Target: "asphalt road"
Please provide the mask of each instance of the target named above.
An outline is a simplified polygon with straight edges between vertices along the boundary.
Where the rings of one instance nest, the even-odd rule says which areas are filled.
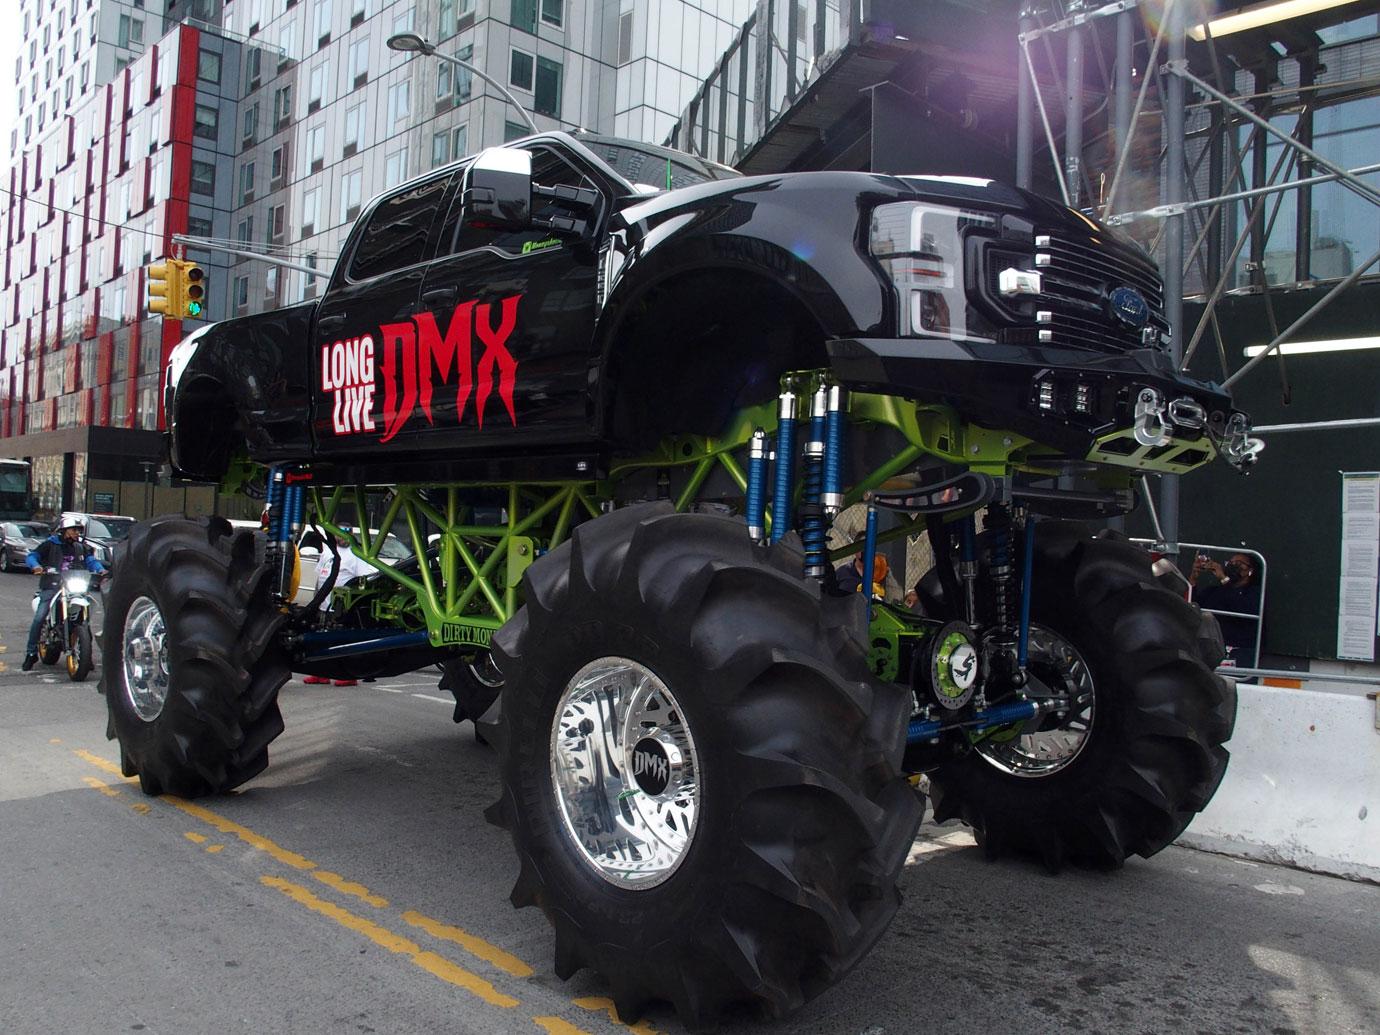
[[[20,671],[32,578],[0,575],[0,629],[5,647],[0,685],[0,1031],[14,1033],[437,1032],[609,1033],[628,1029],[612,1020],[604,983],[586,971],[563,983],[552,974],[549,927],[535,910],[514,911],[506,901],[516,869],[507,835],[485,824],[481,809],[497,796],[493,756],[450,720],[450,706],[428,673],[348,689],[288,683],[281,700],[288,731],[272,747],[270,769],[236,794],[194,802],[146,797],[119,775],[117,746],[105,738],[105,707],[92,682],[72,685],[61,670]],[[874,952],[844,982],[784,1023],[730,1019],[728,1033],[1075,1032],[1380,1033],[1380,887],[1174,848],[1112,874],[1069,872],[1056,877],[1021,862],[987,863],[962,827],[925,825],[903,877],[903,909]],[[668,1007],[651,1013],[634,1031],[682,1032]]]

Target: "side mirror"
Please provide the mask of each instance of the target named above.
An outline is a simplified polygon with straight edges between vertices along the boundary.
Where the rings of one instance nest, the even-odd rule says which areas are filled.
[[[494,146],[481,152],[466,172],[462,194],[462,219],[465,225],[496,229],[518,231],[530,228],[532,224],[531,152],[520,149]]]

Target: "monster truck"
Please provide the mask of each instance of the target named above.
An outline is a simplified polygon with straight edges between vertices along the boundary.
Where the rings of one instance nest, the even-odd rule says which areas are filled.
[[[147,793],[220,794],[261,773],[283,724],[275,698],[291,672],[357,678],[441,666],[457,708],[498,751],[501,794],[488,816],[510,830],[520,866],[512,902],[540,907],[554,927],[556,973],[602,972],[623,1019],[665,999],[692,1025],[739,1003],[780,1017],[841,978],[875,943],[899,905],[897,882],[923,808],[915,786],[927,774],[937,817],[961,817],[988,851],[1105,868],[1163,849],[1205,805],[1224,774],[1236,697],[1214,670],[1223,651],[1215,623],[1158,581],[1146,551],[1086,524],[1130,511],[1145,472],[1181,474],[1220,458],[1242,467],[1255,456],[1247,419],[1219,386],[1185,377],[1171,361],[1159,274],[1142,249],[1079,213],[993,181],[836,172],[745,177],[693,156],[581,132],[541,134],[429,173],[375,199],[353,229],[320,299],[199,328],[172,353],[164,393],[175,470],[267,501],[266,531],[172,517],[143,522],[130,535],[106,604],[104,689],[123,768]],[[839,589],[833,567],[852,553],[923,534],[935,551],[915,609]],[[306,607],[294,604],[296,545],[313,531],[328,551],[342,540],[377,573],[337,586],[338,563]],[[867,531],[830,552],[827,535],[841,509],[862,506]],[[378,554],[391,531],[416,555],[391,567]]]

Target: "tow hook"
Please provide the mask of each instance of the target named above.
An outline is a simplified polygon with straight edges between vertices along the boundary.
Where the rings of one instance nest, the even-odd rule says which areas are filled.
[[[1171,436],[1171,431],[1165,417],[1165,406],[1163,398],[1159,392],[1152,388],[1147,387],[1141,389],[1137,397],[1134,418],[1134,436],[1139,445],[1152,447],[1164,445]]]
[[[1236,412],[1229,418],[1222,437],[1221,454],[1232,466],[1243,473],[1247,471],[1257,462],[1265,444],[1262,439],[1249,437],[1251,427],[1249,419],[1244,413]]]

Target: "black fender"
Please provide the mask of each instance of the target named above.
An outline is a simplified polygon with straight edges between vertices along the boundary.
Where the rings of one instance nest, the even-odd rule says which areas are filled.
[[[205,327],[178,345],[169,364],[167,419],[172,467],[186,476],[216,480],[223,476],[231,458],[241,453],[258,462],[304,461],[310,458],[309,353],[316,302],[310,302]]]
[[[840,173],[801,177],[758,177],[688,188],[631,205],[616,217],[604,262],[606,299],[596,327],[595,426],[613,441],[647,440],[671,431],[715,434],[734,410],[773,397],[782,372],[828,365],[824,342],[854,327],[871,327],[877,335],[895,323],[894,293],[879,266],[867,254],[867,222],[872,205],[908,195],[891,180],[866,174]],[[839,205],[840,196],[855,198],[854,205]]]

